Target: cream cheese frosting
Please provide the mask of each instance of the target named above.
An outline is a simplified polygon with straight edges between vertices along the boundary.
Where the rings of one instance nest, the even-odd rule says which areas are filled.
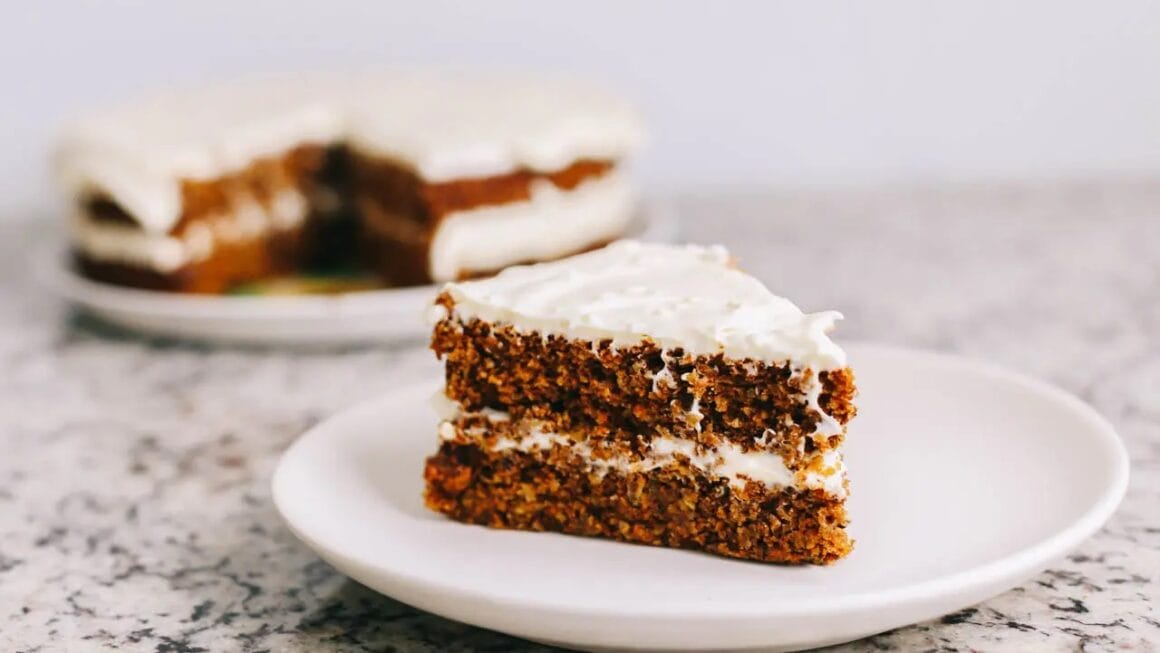
[[[73,216],[70,227],[75,246],[85,253],[92,260],[109,263],[126,264],[166,273],[172,272],[198,258],[195,254],[196,250],[182,239],[165,234],[149,233],[131,226],[116,224],[102,224],[84,216]]]
[[[214,179],[240,170],[255,159],[276,156],[298,145],[345,142],[361,150],[398,161],[429,181],[496,175],[524,168],[540,171],[560,170],[578,159],[616,159],[631,152],[644,137],[640,122],[633,110],[619,98],[581,84],[526,79],[398,74],[261,81],[158,96],[137,104],[90,117],[65,130],[54,159],[59,179],[70,194],[107,193],[149,232],[167,233],[181,216],[181,179]]]
[[[568,447],[600,475],[610,471],[627,472],[644,472],[674,464],[681,458],[711,477],[727,479],[733,487],[742,487],[750,480],[771,487],[783,486],[822,490],[831,496],[844,497],[846,472],[840,453],[834,450],[818,454],[821,464],[795,472],[786,466],[780,455],[769,451],[746,451],[734,443],[723,441],[711,449],[699,446],[691,440],[662,436],[653,437],[640,455],[630,457],[623,455],[611,456],[595,455],[591,446],[582,439],[555,432],[533,420],[525,420],[519,437],[500,437],[491,450],[498,451],[513,449],[525,452],[556,447]],[[438,432],[440,440],[455,440],[460,434],[452,422],[444,420],[439,427]],[[511,416],[502,411],[490,410],[472,414],[484,417],[490,422],[509,421]],[[477,431],[466,429],[463,434],[470,437],[481,436],[486,431],[482,428]]]
[[[614,346],[630,346],[649,340],[664,349],[681,349],[694,355],[724,354],[732,358],[791,363],[795,369],[830,370],[846,366],[846,353],[827,336],[842,315],[835,311],[804,313],[789,300],[771,293],[761,282],[733,267],[729,253],[721,246],[670,245],[621,240],[605,248],[554,262],[508,268],[492,279],[445,284],[444,289],[454,301],[457,317],[512,325],[516,330],[594,341],[611,340]],[[438,319],[442,308],[437,306],[432,317]]]
[[[593,243],[606,242],[623,233],[632,215],[633,197],[630,185],[623,172],[614,170],[582,183],[572,190],[561,190],[545,179],[533,182],[530,200],[485,207],[450,213],[441,220],[432,239],[429,256],[429,274],[436,282],[458,278],[462,272],[487,272],[525,261],[551,259],[566,255]]]

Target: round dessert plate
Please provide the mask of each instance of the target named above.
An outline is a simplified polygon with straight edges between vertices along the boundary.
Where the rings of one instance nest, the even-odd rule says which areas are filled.
[[[390,289],[365,290],[323,295],[244,295],[214,296],[186,295],[128,288],[92,281],[75,273],[56,252],[45,258],[44,280],[60,295],[105,322],[149,335],[225,343],[268,345],[346,345],[418,340],[430,335],[424,313],[437,293],[437,285]],[[650,203],[634,219],[627,237],[664,242],[676,240],[677,224],[669,208]]]
[[[439,387],[433,362],[429,379],[343,412],[310,430],[285,453],[273,478],[273,501],[292,531],[327,561],[352,578],[391,597],[448,618],[550,644],[585,650],[714,651],[793,650],[848,641],[962,609],[1028,580],[1100,528],[1120,502],[1128,483],[1128,455],[1111,426],[1092,409],[1064,391],[1014,373],[954,356],[867,345],[848,348],[860,389],[858,416],[851,425],[845,451],[852,491],[848,504],[856,547],[849,557],[830,566],[789,567],[732,560],[704,554],[553,534],[494,530],[456,523],[425,509],[422,498],[424,458],[436,448],[435,413],[426,400]]]

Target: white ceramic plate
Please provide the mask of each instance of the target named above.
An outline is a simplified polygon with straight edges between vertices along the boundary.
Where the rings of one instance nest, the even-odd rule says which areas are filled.
[[[285,453],[273,479],[273,501],[294,533],[343,573],[384,594],[442,616],[534,640],[573,648],[629,650],[786,650],[840,643],[958,610],[1022,583],[1096,531],[1117,507],[1128,482],[1128,456],[1111,426],[1088,406],[1058,389],[1013,373],[957,357],[875,346],[848,348],[860,389],[859,414],[850,429],[846,453],[852,489],[849,505],[857,548],[847,559],[828,567],[788,567],[729,560],[702,554],[551,534],[501,531],[454,523],[423,508],[422,461],[435,448],[435,416],[426,402],[438,383],[425,381],[344,412],[309,431]]]
[[[128,288],[88,280],[71,269],[66,258],[55,253],[45,257],[44,279],[60,295],[102,320],[120,327],[153,335],[216,342],[271,345],[337,345],[390,342],[421,339],[429,336],[429,326],[424,319],[425,311],[436,294],[437,286],[362,291],[336,295],[258,296],[196,296]],[[629,236],[644,240],[671,241],[676,237],[676,222],[670,209],[653,203],[644,207],[630,229]]]

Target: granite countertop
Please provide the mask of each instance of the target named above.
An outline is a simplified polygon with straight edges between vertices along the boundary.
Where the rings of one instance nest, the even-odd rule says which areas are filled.
[[[0,230],[0,650],[293,651],[410,651],[541,650],[545,648],[422,613],[347,581],[290,536],[270,505],[269,476],[280,452],[304,429],[350,403],[405,382],[430,354],[417,346],[297,352],[222,348],[138,338],[78,316],[37,286],[31,272],[43,226],[6,222]],[[794,193],[692,198],[676,201],[687,239],[729,244],[747,267],[808,309],[839,308],[847,315],[838,338],[873,340],[967,354],[1045,378],[1088,400],[1117,426],[1132,457],[1132,481],[1121,509],[1100,533],[1027,584],[970,609],[847,645],[836,650],[1154,650],[1160,630],[1160,182],[1110,182],[1020,187]]]

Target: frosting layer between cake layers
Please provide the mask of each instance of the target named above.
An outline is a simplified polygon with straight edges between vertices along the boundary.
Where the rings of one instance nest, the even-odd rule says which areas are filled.
[[[561,257],[595,243],[612,240],[623,233],[632,216],[633,196],[630,185],[623,172],[614,170],[580,184],[572,190],[561,190],[548,181],[533,181],[530,200],[490,206],[447,214],[439,223],[430,246],[429,272],[432,279],[445,280],[457,278],[461,272],[489,272],[515,263]]]
[[[725,479],[734,487],[744,487],[749,480],[771,487],[823,490],[825,494],[838,498],[846,497],[845,466],[838,450],[816,453],[800,471],[791,470],[776,452],[765,450],[745,450],[733,443],[722,441],[713,447],[705,447],[691,440],[667,436],[656,436],[648,439],[641,454],[624,448],[609,453],[587,441],[583,433],[567,434],[553,431],[550,426],[529,419],[513,420],[505,411],[486,410],[474,413],[459,413],[454,416],[481,419],[484,425],[458,428],[453,418],[440,423],[438,433],[441,441],[463,440],[492,452],[515,450],[524,452],[561,448],[580,458],[586,466],[600,476],[614,470],[622,474],[645,472],[677,464],[682,460],[712,479]],[[506,433],[487,441],[497,425],[501,425]]]
[[[342,143],[396,162],[432,182],[497,175],[523,169],[552,172],[580,159],[615,160],[631,152],[643,138],[641,123],[628,105],[616,97],[581,84],[526,79],[398,74],[376,76],[272,79],[160,96],[76,123],[63,134],[55,159],[58,176],[72,194],[101,193],[110,196],[147,231],[165,233],[175,226],[182,213],[182,180],[212,180],[242,169],[255,159],[275,157],[297,146]]]

